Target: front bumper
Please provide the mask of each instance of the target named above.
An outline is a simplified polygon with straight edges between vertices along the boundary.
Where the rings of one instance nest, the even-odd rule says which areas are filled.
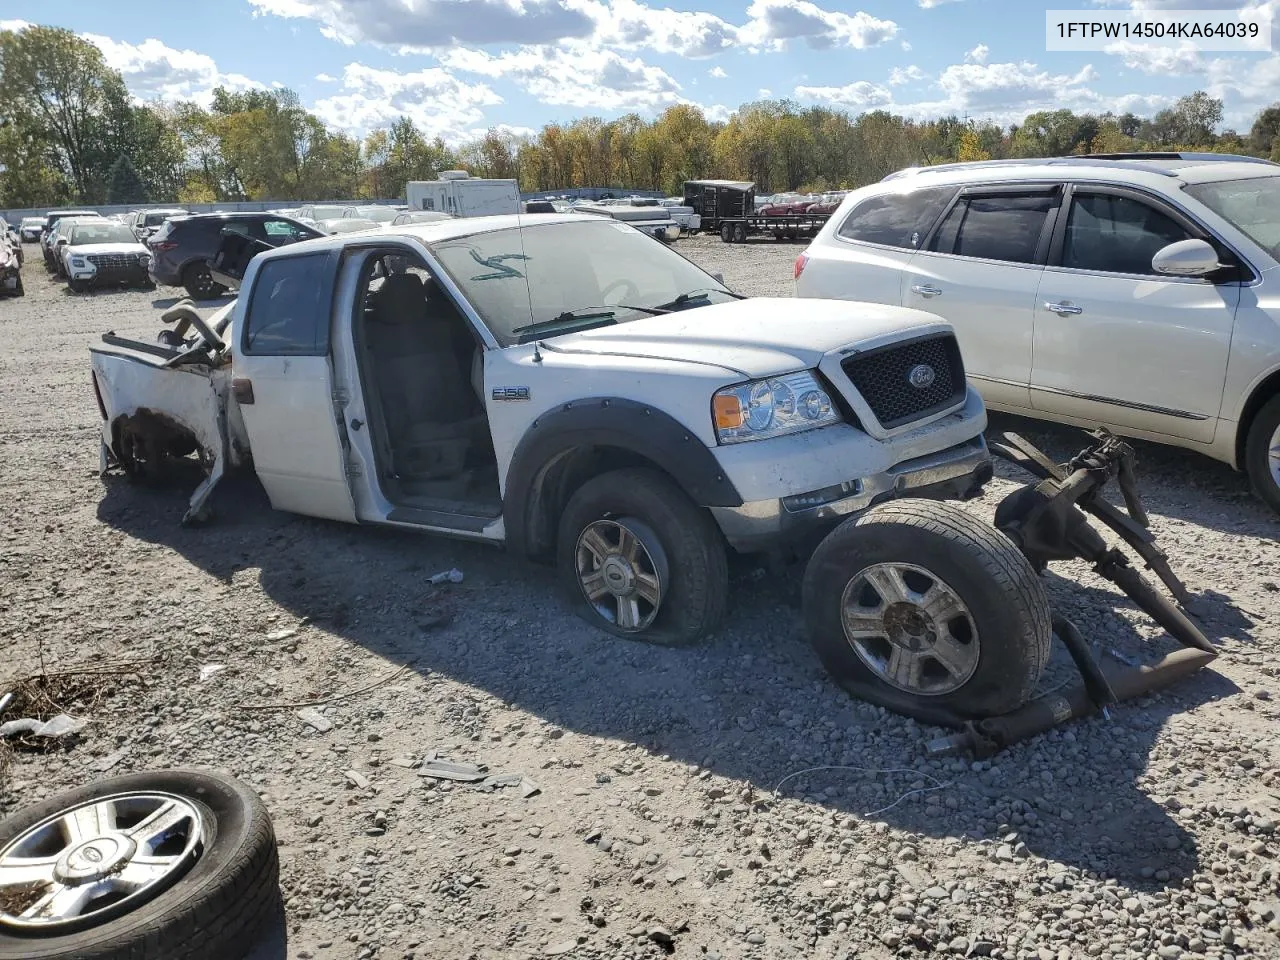
[[[70,279],[92,286],[100,286],[124,284],[140,284],[152,282],[147,267],[141,264],[120,268],[95,269],[91,267],[79,268],[68,265],[66,271]]]
[[[966,499],[976,495],[994,474],[992,460],[983,437],[979,436],[956,447],[901,462],[882,472],[843,481],[847,495],[813,506],[804,506],[805,496],[751,501],[737,507],[710,507],[711,511],[729,544],[740,552],[759,552],[804,541],[816,534],[823,534],[849,516],[883,501],[906,496],[945,500]]]

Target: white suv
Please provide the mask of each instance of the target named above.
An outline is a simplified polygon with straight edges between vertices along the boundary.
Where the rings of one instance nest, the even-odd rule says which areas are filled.
[[[1084,426],[1105,426],[1116,432],[1196,450],[1246,471],[1258,496],[1280,512],[1280,166],[1249,158],[1170,153],[982,162],[906,170],[850,194],[795,264],[796,292],[800,297],[842,298],[924,308],[952,322],[959,338],[968,375],[991,409]]]

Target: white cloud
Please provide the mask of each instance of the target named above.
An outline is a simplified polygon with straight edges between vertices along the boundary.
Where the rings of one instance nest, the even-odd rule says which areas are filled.
[[[988,60],[990,51],[988,46],[980,42],[977,46],[966,52],[964,58],[966,62],[980,64],[985,64]]]
[[[19,19],[10,19],[8,20],[0,20],[0,32],[17,32],[34,25],[27,21]]]
[[[369,67],[359,63],[350,63],[343,71],[341,91],[335,95],[317,100],[311,109],[324,123],[358,135],[407,115],[428,136],[437,136],[454,143],[468,139],[484,118],[483,108],[500,104],[503,100],[486,85],[465,83],[446,70],[436,67],[405,73]]]
[[[187,49],[177,50],[152,37],[137,45],[94,34],[81,34],[83,38],[99,47],[108,66],[120,71],[130,91],[139,99],[192,99],[202,103],[208,103],[214,87],[221,86],[234,90],[264,88],[262,84],[240,74],[221,73],[211,56]]]
[[[737,45],[739,28],[710,13],[650,7],[636,0],[564,0],[580,7],[594,22],[593,45],[629,49],[648,48],[657,52],[695,58],[711,56]]]
[[[795,88],[795,96],[799,99],[834,104],[859,112],[867,110],[888,107],[893,103],[892,93],[886,87],[866,81],[857,81],[840,87],[824,86],[799,86]]]
[[[715,104],[701,107],[703,114],[708,121],[714,123],[720,123],[727,122],[733,112],[730,108],[721,104]]]
[[[768,99],[772,97],[772,91],[768,88],[759,88],[757,92],[757,97],[760,99]]]
[[[476,49],[458,48],[442,53],[441,62],[451,70],[494,78],[509,77],[524,90],[544,103],[585,109],[618,110],[628,109],[652,111],[683,100],[679,95],[680,85],[666,71],[637,59],[629,59],[614,51],[593,49],[584,44],[566,43],[555,46],[528,47],[495,55]]]
[[[337,82],[337,78],[327,73],[321,73],[316,75],[314,79],[319,82],[326,83],[330,83]]]
[[[900,47],[903,52],[910,52],[913,48],[909,41],[904,40],[900,42]]]
[[[742,41],[750,47],[777,50],[784,49],[788,41],[803,40],[813,49],[825,49],[840,46],[862,49],[875,46],[892,39],[900,31],[895,21],[878,19],[862,11],[850,15],[826,10],[807,0],[754,0],[747,9],[748,23],[738,32]]]
[[[919,7],[923,9],[932,9],[950,2],[958,2],[958,0],[917,0]]]
[[[708,71],[708,75],[717,79],[723,79],[728,76],[725,70],[720,65],[712,68]]]
[[[920,81],[926,78],[927,74],[916,65],[910,65],[905,68],[894,67],[890,70],[889,77],[889,84],[897,86]]]
[[[367,42],[391,48],[401,52],[445,48],[455,43],[487,44],[500,43],[547,44],[561,39],[590,36],[596,23],[581,8],[554,0],[343,0],[250,0],[256,14],[269,14],[284,18],[305,18],[319,22],[323,36],[348,45]]]

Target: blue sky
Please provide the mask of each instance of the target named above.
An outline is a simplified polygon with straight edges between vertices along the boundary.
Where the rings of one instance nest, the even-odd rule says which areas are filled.
[[[1193,50],[1119,45],[1103,53],[1045,52],[1046,8],[1264,8],[1280,23],[1280,0],[1054,0],[866,0],[852,3],[811,0],[696,0],[669,6],[635,0],[229,0],[184,4],[180,16],[171,0],[104,3],[99,0],[0,0],[0,29],[38,23],[67,27],[96,42],[139,99],[206,99],[213,86],[289,86],[328,124],[359,135],[407,113],[426,131],[456,142],[494,125],[523,131],[589,114],[610,118],[633,110],[650,117],[672,103],[693,102],[718,119],[745,101],[777,96],[859,112],[880,107],[923,119],[950,113],[1007,124],[1036,109],[1151,112],[1196,89],[1206,89],[1226,102],[1226,125],[1246,129],[1255,113],[1280,95],[1280,53],[1206,53]]]

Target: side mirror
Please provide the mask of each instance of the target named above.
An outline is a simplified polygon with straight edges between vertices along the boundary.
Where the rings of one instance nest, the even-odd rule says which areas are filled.
[[[711,275],[713,279],[722,285],[724,285],[724,277],[722,273],[713,273]]]
[[[1190,239],[1169,244],[1155,253],[1152,260],[1152,268],[1157,273],[1171,276],[1190,277],[1204,277],[1222,268],[1217,253],[1208,242],[1198,239]]]
[[[66,238],[59,237],[56,241],[56,245],[63,245],[69,242]]]

